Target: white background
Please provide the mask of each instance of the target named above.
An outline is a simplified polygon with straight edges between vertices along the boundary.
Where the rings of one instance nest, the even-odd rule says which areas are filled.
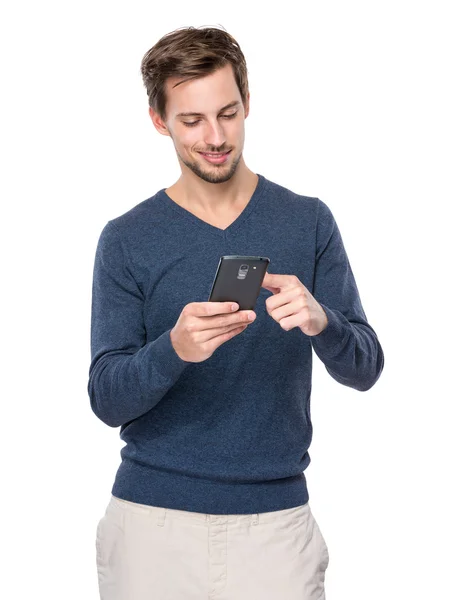
[[[455,22],[450,16],[450,2],[391,1],[297,2],[250,6],[245,2],[213,3],[91,2],[22,2],[3,6],[1,22],[1,92],[3,311],[2,544],[4,552],[2,586],[9,600],[31,598],[96,600],[95,529],[107,505],[122,446],[117,430],[105,426],[91,411],[87,392],[92,271],[97,240],[104,224],[175,181],[181,173],[171,139],[158,134],[150,121],[146,94],[139,72],[141,56],[165,33],[184,26],[221,25],[238,40],[247,60],[251,96],[244,155],[248,168],[300,194],[320,197],[331,208],[340,229],[368,319],[376,331],[385,353],[385,371],[372,389],[363,393],[335,383],[315,354],[312,403],[314,436],[310,451],[312,462],[306,471],[312,508],[331,553],[326,578],[327,600],[386,600],[455,598],[455,443],[454,206],[455,200]]]

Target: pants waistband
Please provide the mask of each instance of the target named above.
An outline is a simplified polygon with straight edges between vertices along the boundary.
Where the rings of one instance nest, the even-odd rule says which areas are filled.
[[[288,517],[297,517],[305,513],[309,510],[309,501],[306,504],[282,510],[268,512],[248,514],[229,514],[231,515],[201,513],[141,504],[125,500],[112,495],[107,510],[122,511],[128,511],[138,514],[145,515],[153,519],[156,518],[159,525],[163,525],[166,518],[197,522],[204,524],[215,524],[244,523],[254,525],[261,523],[271,522]]]

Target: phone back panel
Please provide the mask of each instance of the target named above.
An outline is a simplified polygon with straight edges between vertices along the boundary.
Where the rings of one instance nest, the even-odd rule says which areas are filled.
[[[233,301],[239,303],[239,310],[253,310],[260,292],[263,279],[269,265],[270,259],[266,257],[250,256],[242,256],[233,255],[229,256],[221,256],[208,301],[217,302]]]

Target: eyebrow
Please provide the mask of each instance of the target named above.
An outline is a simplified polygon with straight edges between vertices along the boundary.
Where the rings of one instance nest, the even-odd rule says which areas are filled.
[[[201,116],[204,116],[203,113],[193,112],[181,112],[176,115],[176,117]],[[241,104],[241,102],[239,101],[233,101],[221,108],[219,112],[221,112],[227,109]]]

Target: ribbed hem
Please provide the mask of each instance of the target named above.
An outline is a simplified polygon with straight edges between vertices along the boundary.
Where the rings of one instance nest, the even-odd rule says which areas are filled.
[[[166,508],[211,514],[250,514],[288,509],[305,504],[309,499],[306,481],[304,473],[297,476],[268,482],[248,483],[228,483],[205,480],[157,470],[129,459],[124,458],[117,472],[111,494],[121,499],[142,504]]]

